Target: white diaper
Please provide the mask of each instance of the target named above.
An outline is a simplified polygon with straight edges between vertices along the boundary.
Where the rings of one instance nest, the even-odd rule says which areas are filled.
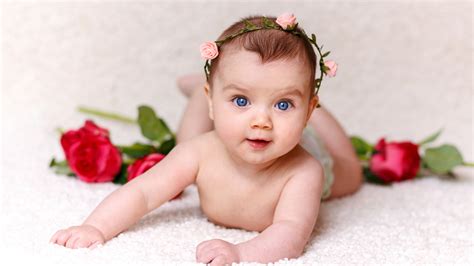
[[[325,176],[325,181],[321,200],[329,197],[331,192],[331,187],[334,181],[333,164],[333,160],[326,148],[323,142],[311,126],[307,126],[303,131],[302,137],[300,142],[301,146],[307,150],[311,154],[320,162],[323,167]]]

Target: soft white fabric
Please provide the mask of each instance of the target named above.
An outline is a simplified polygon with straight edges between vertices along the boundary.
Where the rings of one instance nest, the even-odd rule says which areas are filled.
[[[473,162],[472,149],[472,3],[430,3],[389,1],[356,3],[351,2],[247,3],[184,2],[179,1],[132,3],[107,1],[96,3],[75,1],[75,3],[3,3],[2,19],[1,158],[1,210],[0,265],[47,263],[45,265],[84,265],[107,264],[149,265],[190,264],[195,263],[195,248],[201,241],[218,238],[236,243],[253,238],[257,233],[218,227],[207,221],[200,210],[196,189],[190,186],[181,200],[167,203],[144,218],[136,225],[96,250],[72,250],[47,243],[56,230],[81,223],[100,201],[118,187],[113,184],[87,184],[72,178],[56,175],[47,167],[51,158],[63,159],[56,128],[71,129],[82,125],[87,116],[76,112],[76,106],[84,105],[134,117],[139,104],[150,104],[175,130],[186,102],[176,88],[175,79],[184,73],[203,71],[198,49],[200,42],[215,39],[222,29],[238,18],[255,13],[278,14],[288,10],[293,11],[309,33],[315,32],[325,48],[331,51],[330,58],[341,64],[336,78],[324,80],[320,95],[323,103],[339,120],[349,134],[362,135],[372,142],[383,136],[397,140],[419,140],[443,126],[445,130],[437,143],[454,143],[468,160]],[[381,264],[385,263],[434,264],[473,264],[473,170],[459,168],[457,181],[435,177],[405,182],[388,187],[365,184],[357,194],[342,199],[323,202],[316,228],[303,256],[295,260],[281,261],[277,265],[304,264]],[[99,119],[94,121],[109,129],[114,143],[128,144],[142,139],[137,127]]]

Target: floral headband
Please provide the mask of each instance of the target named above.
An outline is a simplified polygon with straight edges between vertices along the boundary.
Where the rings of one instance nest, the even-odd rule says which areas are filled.
[[[290,13],[285,13],[276,18],[276,24],[271,20],[265,17],[262,18],[263,22],[263,26],[258,26],[247,20],[244,21],[245,27],[236,33],[225,38],[214,42],[209,41],[203,43],[200,47],[201,57],[206,60],[204,68],[207,80],[209,80],[211,60],[215,58],[219,55],[218,47],[228,40],[240,35],[244,33],[264,29],[275,29],[284,31],[299,36],[306,38],[309,42],[315,46],[320,56],[319,65],[321,70],[320,77],[315,80],[315,95],[317,95],[323,78],[323,73],[331,77],[335,77],[338,65],[333,60],[325,61],[322,59],[329,55],[330,51],[324,53],[320,52],[323,46],[319,47],[316,42],[316,38],[315,34],[312,34],[310,39],[301,28],[301,33],[295,30],[298,24],[294,15]]]

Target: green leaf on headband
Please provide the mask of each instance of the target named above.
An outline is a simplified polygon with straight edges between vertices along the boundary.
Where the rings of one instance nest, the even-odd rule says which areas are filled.
[[[244,21],[245,25],[245,29],[250,30],[254,30],[258,28],[256,25],[251,22],[247,20]]]
[[[318,87],[319,87],[321,83],[321,79],[317,78],[319,79],[315,79],[315,86]]]
[[[116,145],[117,148],[124,154],[132,158],[140,158],[149,154],[156,152],[156,148],[152,145],[144,144],[137,142],[136,142],[132,145],[128,146],[124,146]]]
[[[323,64],[320,64],[322,71],[325,73],[330,70],[330,69]]]
[[[287,28],[287,30],[292,30],[296,28],[297,28],[298,24],[299,23],[295,23],[294,25]]]
[[[367,161],[369,160],[374,149],[373,146],[366,142],[365,140],[358,136],[351,136],[350,139],[353,147],[357,155],[360,160]]]
[[[161,118],[157,117],[155,113],[151,107],[142,105],[144,106],[139,106],[139,111],[138,122],[140,126],[141,132],[143,136],[155,142],[159,145],[172,137],[172,133],[167,125]]]
[[[434,141],[437,139],[442,132],[443,130],[443,128],[437,131],[437,132],[433,134],[421,141],[418,145],[420,146],[424,146],[424,145]]]
[[[313,34],[311,35],[311,39],[315,44],[316,42],[316,38],[315,34]]]
[[[330,53],[330,51],[329,51],[325,53],[321,56],[324,57],[325,57],[329,55]]]
[[[447,144],[445,144],[438,147],[426,149],[424,156],[422,159],[426,164],[430,170],[437,174],[445,174],[447,173],[456,166],[463,164],[463,159],[461,154],[455,146]]]
[[[264,16],[262,20],[263,20],[264,29],[265,28],[274,28],[276,27],[274,22],[271,20],[265,17]]]

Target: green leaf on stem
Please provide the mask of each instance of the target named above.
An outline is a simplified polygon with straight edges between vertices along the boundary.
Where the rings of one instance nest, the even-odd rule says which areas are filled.
[[[365,161],[369,160],[371,156],[374,149],[372,145],[371,145],[359,136],[352,136],[350,137],[352,145],[359,159]]]
[[[127,171],[128,165],[126,164],[122,164],[119,172],[116,176],[113,181],[113,183],[117,184],[121,184],[122,185],[126,183],[127,183]]]
[[[447,144],[445,144],[438,147],[430,148],[426,149],[425,153],[422,159],[429,169],[436,174],[445,174],[455,167],[463,164],[463,159],[461,154],[455,146]]]
[[[174,138],[169,128],[165,122],[161,118],[157,117],[154,111],[151,107],[147,106],[139,106],[139,113],[138,122],[140,126],[141,132],[143,136],[155,142],[159,145],[165,141]]]
[[[442,132],[443,130],[443,128],[442,128],[435,133],[429,136],[417,144],[420,146],[420,147],[425,145],[436,140]]]
[[[175,138],[173,136],[173,138],[166,141],[162,143],[158,149],[158,152],[162,154],[166,155],[173,149],[176,144]]]
[[[67,160],[60,161],[56,161],[54,157],[53,157],[49,165],[50,168],[54,168],[54,171],[55,173],[60,175],[75,176],[75,175],[70,168],[68,164]]]
[[[156,152],[157,149],[152,145],[139,143],[140,142],[136,142],[132,145],[128,146],[121,146],[117,145],[117,148],[119,148],[121,152],[132,158],[140,158],[149,154]]]
[[[363,170],[363,174],[366,182],[375,184],[384,185],[388,185],[386,186],[392,185],[389,183],[384,181],[379,178],[374,174],[372,173],[368,167],[364,167]]]

